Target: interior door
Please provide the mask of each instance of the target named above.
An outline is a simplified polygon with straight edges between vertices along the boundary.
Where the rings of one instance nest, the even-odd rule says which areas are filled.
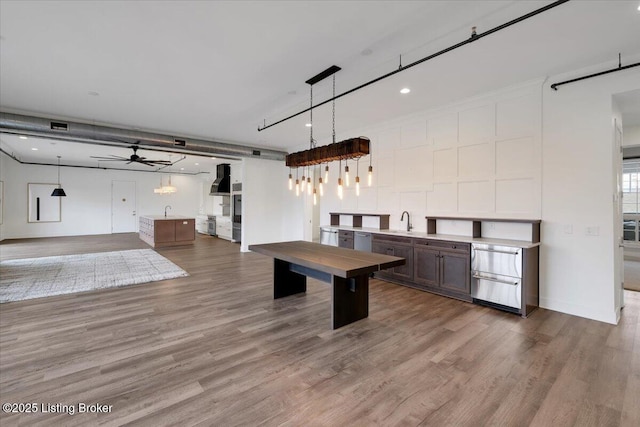
[[[132,181],[112,181],[112,233],[125,233],[137,231],[136,200],[136,183]]]

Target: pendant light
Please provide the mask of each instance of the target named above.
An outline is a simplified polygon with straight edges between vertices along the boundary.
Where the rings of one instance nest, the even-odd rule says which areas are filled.
[[[329,165],[327,162],[327,165],[325,167],[325,174],[324,181],[328,183],[329,181]]]
[[[170,194],[175,193],[177,192],[177,188],[171,185],[171,176],[170,174],[168,181],[168,186],[163,187],[163,194]]]
[[[370,164],[368,168],[368,186],[370,187],[372,184],[372,176],[373,172],[372,163],[372,155],[371,153],[369,154]]]
[[[289,172],[288,187],[290,191],[291,191],[293,187],[292,179],[291,168],[291,166]]]
[[[161,175],[160,186],[158,188],[154,188],[154,193],[157,194],[163,194],[163,188],[162,177]]]
[[[359,159],[357,159],[356,162],[356,175],[355,180],[356,192],[356,196],[359,196],[360,194],[360,187],[359,168]]]
[[[296,196],[299,196],[300,192],[300,182],[298,178],[298,170],[296,167],[296,177],[295,188]]]
[[[338,196],[341,201],[343,198],[343,184],[341,176],[341,158],[339,161],[339,167],[338,172],[339,170],[338,187]]]
[[[348,160],[345,160],[345,183],[348,188],[350,186],[349,171]]]
[[[54,189],[51,195],[51,196],[58,197],[66,197],[66,194],[60,183],[60,160],[61,156],[57,156],[58,162],[58,187]]]

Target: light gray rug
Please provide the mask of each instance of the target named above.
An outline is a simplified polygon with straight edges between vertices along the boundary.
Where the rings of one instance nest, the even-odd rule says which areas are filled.
[[[153,250],[149,249],[132,250],[24,259],[0,261],[0,303],[15,301],[101,289],[117,287],[188,276],[187,272]]]

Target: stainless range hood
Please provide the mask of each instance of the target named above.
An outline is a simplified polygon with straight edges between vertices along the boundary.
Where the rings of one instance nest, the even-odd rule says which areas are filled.
[[[230,195],[230,164],[219,164],[217,167],[217,178],[212,184],[210,191],[210,195],[214,196],[217,195]]]

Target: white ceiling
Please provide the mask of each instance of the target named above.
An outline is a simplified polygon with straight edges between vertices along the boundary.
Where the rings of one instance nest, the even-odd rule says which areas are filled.
[[[262,132],[256,131],[260,124],[273,122],[309,106],[309,87],[304,81],[334,64],[343,68],[336,75],[337,94],[398,68],[400,53],[404,65],[468,38],[473,25],[481,33],[551,2],[545,1],[154,1],[125,2],[107,1],[0,1],[0,108],[5,111],[80,121],[294,151],[308,145],[307,113]],[[336,101],[336,127],[339,137],[353,137],[348,130],[444,104],[490,90],[607,61],[616,67],[618,51],[624,58],[640,53],[640,1],[572,1],[352,94]],[[314,137],[322,142],[331,136],[330,105],[314,109]],[[331,96],[331,78],[314,85],[314,104]],[[46,151],[29,153],[29,145],[3,138],[3,143],[33,159]],[[85,146],[83,157],[105,150],[117,155],[127,155],[127,149]],[[400,95],[399,88],[411,87],[411,94]],[[61,141],[57,150],[74,149]]]

